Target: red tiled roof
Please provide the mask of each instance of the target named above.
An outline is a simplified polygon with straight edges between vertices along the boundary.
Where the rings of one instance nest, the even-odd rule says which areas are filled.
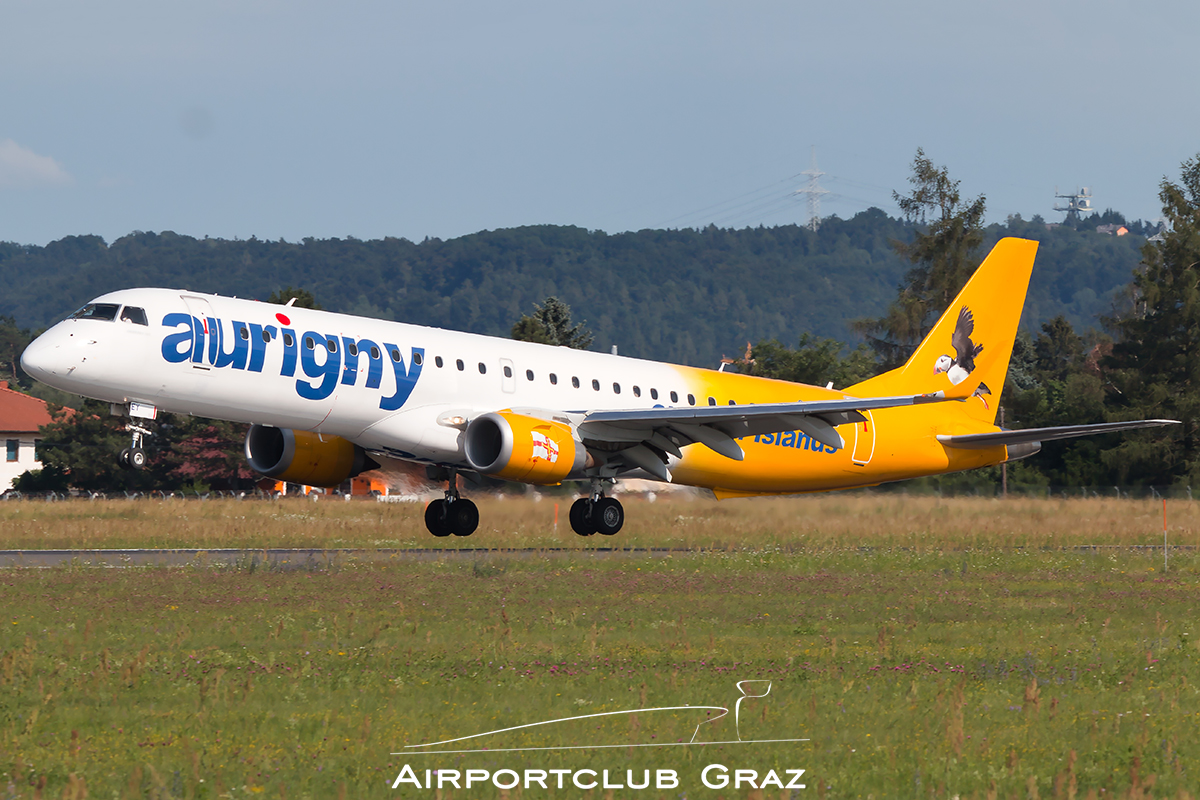
[[[10,389],[7,382],[0,381],[0,433],[36,433],[39,427],[52,421],[45,401]]]

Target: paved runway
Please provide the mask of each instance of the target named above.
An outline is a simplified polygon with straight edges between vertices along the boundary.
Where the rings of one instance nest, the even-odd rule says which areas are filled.
[[[101,567],[215,567],[264,568],[280,570],[309,570],[333,568],[353,563],[373,563],[407,561],[466,560],[505,558],[525,559],[548,558],[595,559],[604,558],[661,558],[698,551],[679,548],[538,548],[516,549],[462,548],[363,549],[165,549],[43,550],[0,550],[0,567],[54,567],[67,565]]]

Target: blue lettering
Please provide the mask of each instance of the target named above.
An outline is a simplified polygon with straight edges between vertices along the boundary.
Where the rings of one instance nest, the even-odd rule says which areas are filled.
[[[192,355],[192,341],[193,337],[192,324],[192,318],[189,314],[181,313],[172,313],[165,315],[161,324],[165,327],[173,328],[186,324],[186,330],[169,334],[163,339],[161,352],[165,360],[170,363],[180,363],[187,360]],[[181,350],[180,345],[187,345]]]
[[[194,348],[192,354],[192,363],[203,363],[203,357],[205,346],[206,336],[208,329],[204,321],[200,318],[193,316],[192,321]]]
[[[336,386],[341,365],[341,361],[337,348],[337,337],[322,335],[308,330],[303,336],[304,346],[301,352],[301,362],[304,374],[311,378],[322,378],[320,385],[312,385],[301,379],[296,380],[296,392],[305,399],[321,400],[329,397]],[[315,356],[316,352],[322,352],[326,355],[323,363],[318,363]],[[310,349],[307,342],[311,339],[315,346]],[[332,351],[326,344],[333,343]]]
[[[424,358],[424,348],[411,348],[410,366],[406,370],[398,348],[394,345],[385,343],[384,350],[392,361],[396,382],[396,392],[392,397],[381,399],[379,407],[383,410],[396,410],[402,407],[411,394],[420,375]],[[419,357],[420,363],[416,363]]]
[[[764,444],[769,445],[774,443],[776,434],[774,433],[761,434],[761,443]],[[755,437],[756,442],[760,441],[760,435]]]
[[[363,339],[358,342],[358,347],[367,357],[369,361],[369,368],[366,388],[375,389],[380,388],[383,371],[383,362],[384,356],[378,345],[374,341]]]
[[[208,363],[215,365],[218,351],[220,346],[221,334],[219,322],[215,319],[210,317],[206,321],[206,329],[208,333]]]
[[[800,437],[795,446],[799,449],[809,449],[819,452],[819,446],[811,438],[808,434],[802,433],[801,432]]]
[[[294,330],[287,328],[281,329],[284,347],[283,359],[281,371],[281,376],[291,377],[295,375],[297,356],[297,345],[296,336]]]
[[[272,325],[262,326],[256,323],[250,323],[250,357],[247,369],[253,372],[261,372],[264,365],[267,343],[268,338],[273,339],[277,336],[277,328]],[[264,338],[265,332],[267,338]]]
[[[227,354],[224,350],[224,330],[222,324],[217,320],[216,329],[217,352],[216,358],[213,362],[213,366],[219,368],[230,366],[240,370],[245,369],[247,359],[249,340],[241,336],[241,332],[246,328],[245,323],[235,321],[231,321],[231,337],[234,343],[232,351]]]
[[[343,346],[345,354],[341,382],[344,385],[354,385],[356,381],[359,352],[354,342],[354,339],[350,337],[342,337]]]
[[[779,445],[785,447],[798,447],[796,439],[796,431],[787,431],[781,435]]]

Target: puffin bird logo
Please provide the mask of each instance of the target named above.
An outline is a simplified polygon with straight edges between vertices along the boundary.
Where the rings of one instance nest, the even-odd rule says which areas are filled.
[[[983,350],[983,344],[974,344],[971,338],[974,328],[973,315],[967,306],[963,306],[960,310],[951,342],[956,354],[955,359],[945,354],[939,357],[935,364],[935,373],[946,373],[953,386],[963,382],[975,368],[975,359]]]

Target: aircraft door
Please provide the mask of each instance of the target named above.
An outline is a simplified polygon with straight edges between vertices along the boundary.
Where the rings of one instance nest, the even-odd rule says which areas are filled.
[[[875,445],[875,425],[871,411],[867,410],[863,412],[867,420],[854,424],[855,435],[852,453],[852,463],[858,466],[866,466],[872,458]]]
[[[515,369],[512,361],[501,357],[500,361],[502,380],[502,390],[506,393],[515,393],[516,383]]]
[[[180,295],[190,314],[201,321],[200,331],[194,334],[193,343],[193,356],[190,360],[194,369],[203,372],[210,372],[210,366],[205,363],[205,354],[207,350],[207,337],[218,333],[213,329],[214,319],[210,304],[205,298],[186,295]],[[197,336],[203,337],[200,342],[195,341]]]

